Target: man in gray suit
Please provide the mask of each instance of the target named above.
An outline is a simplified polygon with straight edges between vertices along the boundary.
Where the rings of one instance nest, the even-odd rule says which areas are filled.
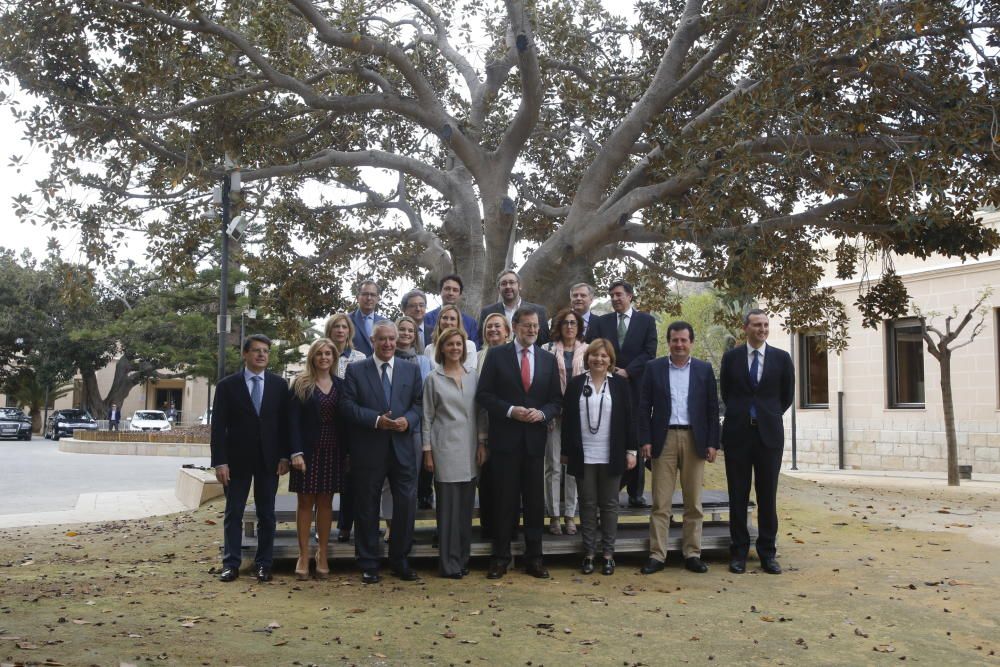
[[[415,512],[419,445],[414,439],[420,428],[422,389],[419,366],[394,357],[397,335],[396,326],[389,319],[375,323],[371,340],[375,351],[372,357],[348,366],[340,409],[351,425],[350,445],[351,470],[354,481],[356,526],[355,535],[356,553],[364,584],[379,582],[380,541],[378,529],[381,492],[384,481],[388,478],[393,500],[393,527],[389,550],[389,561],[392,572],[403,581],[414,581],[420,577],[409,567],[408,557],[412,543]]]

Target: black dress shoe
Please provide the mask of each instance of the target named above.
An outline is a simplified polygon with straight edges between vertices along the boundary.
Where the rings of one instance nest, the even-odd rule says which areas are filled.
[[[419,580],[420,578],[416,571],[408,567],[404,567],[400,568],[396,568],[392,569],[392,573],[401,580],[410,582]]]
[[[218,577],[219,580],[223,582],[229,582],[233,581],[239,577],[239,572],[238,568],[226,567],[221,571]]]
[[[616,566],[613,557],[604,557],[604,560],[602,568],[602,575],[608,576],[614,574]]]
[[[741,574],[745,573],[746,569],[746,563],[745,559],[734,558],[730,561],[729,568],[729,572],[736,574]]]
[[[586,556],[583,560],[581,567],[581,573],[587,575],[591,575],[595,570],[594,557],[590,556]]]
[[[256,575],[258,582],[267,582],[272,581],[273,577],[272,578],[271,568],[263,566],[258,566],[256,570]]]
[[[463,567],[460,572],[463,577],[468,576],[470,572],[468,568],[467,567]]]
[[[365,584],[373,584],[378,583],[382,580],[377,570],[366,570],[362,572],[362,582]]]
[[[707,565],[698,556],[693,556],[685,559],[685,568],[691,572],[700,573],[706,573],[708,569]]]
[[[768,557],[766,558],[761,558],[761,567],[765,573],[778,575],[782,573],[782,569],[777,560],[773,557]]]
[[[665,563],[654,558],[649,558],[639,571],[643,574],[648,575],[658,572],[664,569]]]
[[[430,498],[424,497],[418,499],[418,509],[424,510],[428,510],[433,509],[433,500]]]
[[[646,502],[644,498],[640,496],[641,497],[630,497],[628,501],[628,506],[631,508],[649,508],[650,504]]]
[[[498,561],[491,561],[488,569],[487,578],[496,580],[501,578],[507,573],[507,565],[503,564]]]
[[[541,558],[537,558],[530,561],[525,569],[525,573],[533,577],[541,579],[547,579],[551,577],[547,569],[545,568]]]
[[[444,574],[439,575],[443,578],[459,580],[463,579],[464,575],[460,572],[456,573]]]
[[[340,543],[346,543],[350,541],[351,533],[349,530],[342,530],[338,532],[337,541]]]

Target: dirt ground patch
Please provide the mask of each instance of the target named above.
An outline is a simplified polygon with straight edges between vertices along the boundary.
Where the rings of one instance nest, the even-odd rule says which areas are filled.
[[[647,577],[637,573],[644,556],[622,556],[614,577],[578,575],[576,558],[548,559],[553,578],[542,583],[514,571],[498,584],[485,580],[485,561],[476,561],[471,577],[459,582],[434,577],[434,562],[417,562],[423,581],[410,585],[387,577],[382,584],[364,588],[352,566],[338,564],[328,582],[294,582],[291,562],[280,563],[273,583],[260,585],[246,576],[226,586],[208,573],[218,562],[222,505],[219,500],[193,512],[138,521],[0,530],[0,663],[88,665],[146,664],[207,665],[493,665],[844,664],[1000,664],[998,547],[968,538],[974,527],[997,533],[997,494],[958,489],[937,491],[879,486],[879,479],[851,485],[783,477],[780,490],[780,558],[786,573],[775,577],[755,570],[739,577],[728,573],[725,553],[707,554],[708,575],[684,572],[675,554],[663,572]],[[715,465],[708,486],[724,489],[720,465]]]

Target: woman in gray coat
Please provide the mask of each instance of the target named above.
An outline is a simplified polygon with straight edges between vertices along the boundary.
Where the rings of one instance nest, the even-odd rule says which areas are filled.
[[[422,428],[424,467],[434,473],[441,577],[460,579],[466,574],[471,548],[472,517],[478,468],[485,456],[485,436],[479,433],[476,400],[476,374],[465,367],[467,334],[456,328],[449,328],[441,332],[435,348],[436,367],[428,376],[424,384]]]

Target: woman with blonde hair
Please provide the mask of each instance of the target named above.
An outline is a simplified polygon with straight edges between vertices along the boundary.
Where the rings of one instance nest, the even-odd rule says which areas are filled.
[[[299,581],[309,577],[309,544],[313,511],[316,515],[316,531],[318,542],[315,559],[316,577],[325,578],[329,575],[328,546],[332,520],[332,501],[334,493],[342,491],[345,486],[347,445],[336,409],[342,393],[342,380],[334,374],[337,352],[334,341],[322,337],[311,344],[307,354],[306,367],[292,381],[289,414],[289,437],[292,454],[289,491],[297,493],[296,523],[299,552],[295,573]]]
[[[482,348],[478,353],[477,366],[480,371],[485,359],[486,354],[489,348],[504,344],[510,342],[512,331],[509,323],[505,315],[501,313],[493,313],[486,317],[481,328],[483,329],[481,338],[483,342]]]
[[[324,328],[326,338],[333,342],[336,353],[335,376],[343,380],[348,364],[366,360],[365,354],[353,348],[352,343],[355,333],[354,324],[349,314],[345,312],[338,312],[330,317],[326,322]],[[354,522],[353,499],[351,492],[352,486],[348,478],[340,495],[340,504],[338,516],[338,542],[345,543],[349,541]],[[344,451],[348,450],[345,442]]]
[[[424,355],[433,361],[436,357],[436,346],[438,339],[443,331],[450,328],[456,328],[466,335],[466,355],[463,364],[465,368],[474,373],[477,371],[477,349],[475,343],[468,339],[468,334],[463,327],[461,311],[455,305],[444,305],[439,312],[437,321],[432,332],[431,343],[425,346]]]
[[[352,343],[355,332],[355,328],[349,314],[345,312],[338,312],[330,317],[326,322],[324,328],[325,337],[332,342],[337,353],[336,376],[343,379],[345,375],[347,366],[351,363],[366,360],[365,354],[353,348]]]

